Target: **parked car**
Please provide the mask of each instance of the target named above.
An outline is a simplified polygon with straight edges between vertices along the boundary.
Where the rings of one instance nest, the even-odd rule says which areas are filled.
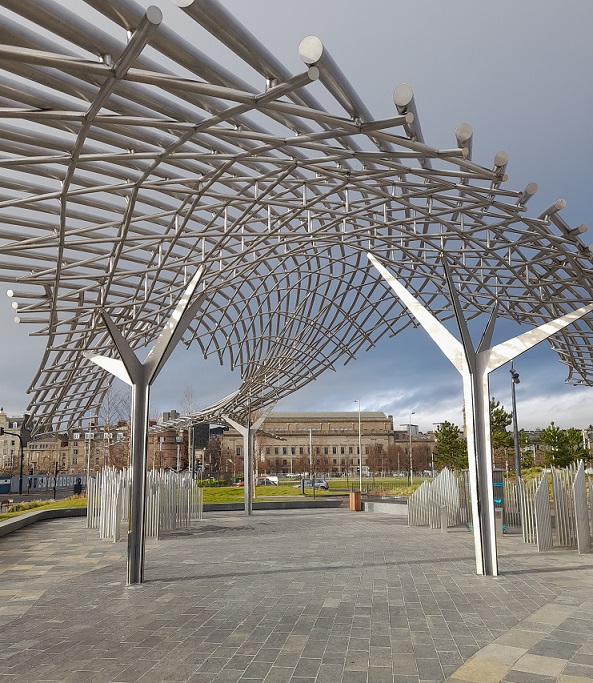
[[[276,477],[261,477],[257,479],[257,485],[260,486],[278,486],[278,478]]]
[[[315,489],[327,490],[329,489],[329,485],[325,479],[319,478],[315,478],[313,481],[313,485]],[[312,488],[312,483],[310,479],[306,479],[304,482],[304,488]],[[301,488],[301,483],[294,485],[295,488]]]
[[[244,486],[244,482],[242,479],[241,481],[235,482],[233,485],[233,486],[238,487],[242,487]]]

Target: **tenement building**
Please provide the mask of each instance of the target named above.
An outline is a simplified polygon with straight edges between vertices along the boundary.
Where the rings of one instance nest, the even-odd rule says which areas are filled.
[[[380,412],[360,412],[360,433],[358,411],[348,412],[273,412],[267,417],[255,438],[254,457],[257,461],[259,471],[281,474],[294,474],[311,470],[311,465],[315,472],[337,475],[354,475],[359,472],[361,457],[359,450],[359,440],[362,448],[362,467],[365,474],[371,469],[377,471],[383,468],[381,464],[392,450],[396,440],[392,417]],[[232,428],[222,433],[221,440],[222,459],[238,464],[243,455],[243,437]]]
[[[0,467],[3,472],[9,472],[18,468],[20,457],[20,439],[23,435],[23,428],[24,416],[10,416],[5,413],[4,408],[0,408],[0,426],[2,433],[0,436]]]

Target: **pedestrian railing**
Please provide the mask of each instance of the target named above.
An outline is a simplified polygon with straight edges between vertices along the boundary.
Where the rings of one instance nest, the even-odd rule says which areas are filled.
[[[445,467],[432,482],[425,481],[410,497],[408,503],[408,522],[410,526],[429,526],[434,529],[441,528],[445,523],[447,527],[456,526],[464,522],[464,514],[460,492],[460,478]]]
[[[145,531],[146,537],[158,538],[162,532],[182,528],[188,528],[192,523],[203,519],[203,491],[198,482],[188,475],[169,471],[151,470],[147,476],[145,512]],[[120,540],[122,523],[129,520],[131,480],[131,469],[118,470],[107,466],[101,473],[90,479],[88,491],[87,524],[88,528],[99,528],[100,538],[111,538],[114,542]]]

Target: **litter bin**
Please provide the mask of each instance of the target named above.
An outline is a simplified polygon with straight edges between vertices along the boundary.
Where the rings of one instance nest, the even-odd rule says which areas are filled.
[[[11,491],[11,478],[9,477],[1,477],[0,480],[0,494],[9,494]]]
[[[350,495],[350,511],[361,511],[361,491],[351,491],[349,495]]]

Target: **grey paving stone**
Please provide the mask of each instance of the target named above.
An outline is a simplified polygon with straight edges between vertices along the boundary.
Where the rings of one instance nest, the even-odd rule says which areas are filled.
[[[532,568],[545,567],[546,558],[514,539],[501,540],[501,578],[475,577],[471,535],[464,530],[451,530],[446,539],[427,529],[413,529],[378,514],[352,515],[345,511],[292,511],[283,513],[258,513],[251,519],[228,513],[214,515],[205,523],[229,532],[194,530],[147,543],[147,583],[136,589],[125,588],[125,544],[104,544],[80,519],[45,523],[43,532],[31,527],[3,540],[3,549],[12,548],[19,556],[0,555],[0,590],[12,591],[20,589],[24,578],[10,568],[34,554],[37,565],[54,567],[45,577],[27,577],[27,588],[38,586],[41,595],[17,618],[0,619],[0,656],[3,672],[13,678],[25,670],[27,683],[60,678],[69,682],[84,669],[84,683],[112,683],[120,673],[147,683],[174,681],[178,683],[221,683],[234,680],[271,682],[273,675],[304,682],[315,675],[295,675],[299,662],[319,660],[316,683],[369,683],[371,675],[381,677],[392,667],[394,683],[438,680],[513,625],[549,640],[567,656],[572,645],[580,648],[571,655],[571,666],[587,667],[593,654],[593,608],[581,597],[587,593],[573,583],[570,591],[561,591],[562,572],[529,574]],[[558,628],[522,620],[561,594],[561,605],[574,606],[576,611]],[[584,565],[578,576],[593,578],[593,569]],[[85,658],[70,663],[69,653],[85,652]],[[91,572],[80,558],[98,559]],[[560,550],[552,556],[557,565],[564,552]]]
[[[563,675],[570,676],[581,677],[593,681],[593,666],[590,666],[569,662],[565,667],[563,671]]]
[[[555,676],[546,676],[539,673],[537,674],[511,670],[504,678],[501,683],[556,683],[557,679]]]

